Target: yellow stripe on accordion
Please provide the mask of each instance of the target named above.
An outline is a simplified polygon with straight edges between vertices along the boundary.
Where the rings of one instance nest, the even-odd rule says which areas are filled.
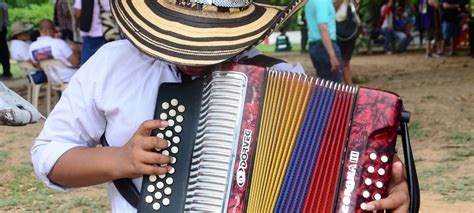
[[[288,165],[298,134],[311,93],[314,88],[314,78],[310,78],[297,74],[291,73],[271,72],[268,76],[261,122],[260,129],[252,175],[251,184],[247,209],[248,212],[268,212],[274,209]]]

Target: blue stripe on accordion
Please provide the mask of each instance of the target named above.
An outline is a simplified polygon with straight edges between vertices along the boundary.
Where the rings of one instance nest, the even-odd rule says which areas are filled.
[[[275,212],[301,212],[310,180],[316,161],[320,145],[322,141],[336,92],[336,90],[327,88],[323,86],[319,87],[316,86],[312,94],[309,105],[305,113],[305,118],[301,127],[298,137],[285,177],[278,199],[275,209]]]

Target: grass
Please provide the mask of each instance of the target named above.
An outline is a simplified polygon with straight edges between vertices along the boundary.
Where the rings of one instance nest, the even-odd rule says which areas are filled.
[[[16,79],[25,77],[22,70],[21,70],[17,64],[11,61],[10,64],[10,72],[12,73],[13,77],[13,79]],[[0,66],[1,73],[3,73],[3,66]]]
[[[426,137],[429,133],[428,130],[423,129],[418,121],[414,121],[409,124],[410,135],[415,139],[418,139]]]
[[[97,195],[84,195],[88,197],[76,197],[68,201],[64,198],[61,193],[48,188],[34,175],[31,163],[30,161],[21,162],[21,165],[11,169],[14,174],[14,178],[11,178],[5,185],[5,189],[0,191],[0,211],[38,211],[42,212],[46,211],[51,212],[67,212],[73,209],[83,212],[105,212],[109,209],[107,200],[103,196]]]
[[[474,135],[470,133],[465,132],[455,131],[456,132],[451,132],[448,136],[448,147],[450,148],[448,152],[448,156],[444,157],[441,161],[461,161],[465,160],[470,157],[474,156]]]
[[[459,178],[444,180],[437,182],[434,186],[434,191],[442,195],[444,200],[451,202],[462,201],[474,201],[474,177],[459,177]]]
[[[2,149],[0,149],[0,163],[8,159],[9,157],[9,153],[6,151]]]
[[[275,52],[275,44],[268,45],[266,44],[260,44],[255,48],[265,53],[271,53]],[[301,45],[299,44],[292,44],[292,48],[291,52],[300,52],[301,48]]]

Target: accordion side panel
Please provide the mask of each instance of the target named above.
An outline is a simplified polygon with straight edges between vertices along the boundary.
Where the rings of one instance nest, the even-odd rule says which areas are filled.
[[[345,161],[338,193],[335,211],[340,212],[362,212],[367,202],[381,199],[387,196],[393,158],[395,151],[395,147],[401,107],[401,100],[397,95],[387,92],[374,89],[360,88],[353,117],[350,139],[345,156]]]
[[[323,141],[320,148],[320,153],[317,158],[315,169],[313,172],[306,199],[304,200],[303,212],[328,212],[332,210],[335,196],[340,169],[347,135],[347,131],[350,120],[350,114],[352,111],[352,104],[354,96],[353,92],[353,88],[346,86],[339,85],[334,102],[332,111],[329,120],[328,126],[325,132]]]
[[[282,191],[280,193],[277,204],[276,210],[277,212],[288,211],[301,211],[302,204],[300,201],[305,199],[306,195],[302,193],[308,188],[311,173],[314,168],[315,160],[317,156],[329,115],[335,94],[333,86],[333,83],[322,80],[316,83],[317,87],[313,92],[310,103],[306,111],[305,119],[299,135],[295,149],[291,157],[290,166],[287,171]]]

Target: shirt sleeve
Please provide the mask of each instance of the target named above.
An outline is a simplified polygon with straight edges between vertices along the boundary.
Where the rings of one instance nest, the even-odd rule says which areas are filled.
[[[101,1],[102,7],[103,7],[105,11],[109,11],[111,10],[110,5],[110,1],[108,0],[98,0]]]
[[[74,10],[75,9],[81,10],[82,8],[82,2],[81,1],[83,0],[75,0],[74,4],[73,8],[74,6]]]
[[[59,39],[57,40],[58,42],[58,48],[60,52],[64,57],[65,55],[65,58],[69,58],[73,53],[72,49],[69,46],[64,40]]]
[[[314,6],[315,13],[316,15],[316,22],[318,25],[321,24],[326,24],[330,22],[330,7],[333,7],[332,2],[331,0],[321,0],[318,4]]]
[[[36,139],[31,151],[32,160],[35,172],[39,177],[48,187],[61,191],[67,191],[71,189],[61,186],[49,180],[48,176],[51,170],[62,155],[69,150],[75,147],[93,147],[97,146],[100,138],[105,130],[106,122],[103,110],[99,107],[101,98],[102,84],[97,83],[100,79],[104,79],[106,69],[101,62],[108,57],[102,54],[101,57],[92,57],[87,63],[83,65],[73,77],[58,103],[50,114],[44,125],[43,129]],[[100,54],[100,50],[96,53]],[[97,72],[100,70],[105,72]]]

